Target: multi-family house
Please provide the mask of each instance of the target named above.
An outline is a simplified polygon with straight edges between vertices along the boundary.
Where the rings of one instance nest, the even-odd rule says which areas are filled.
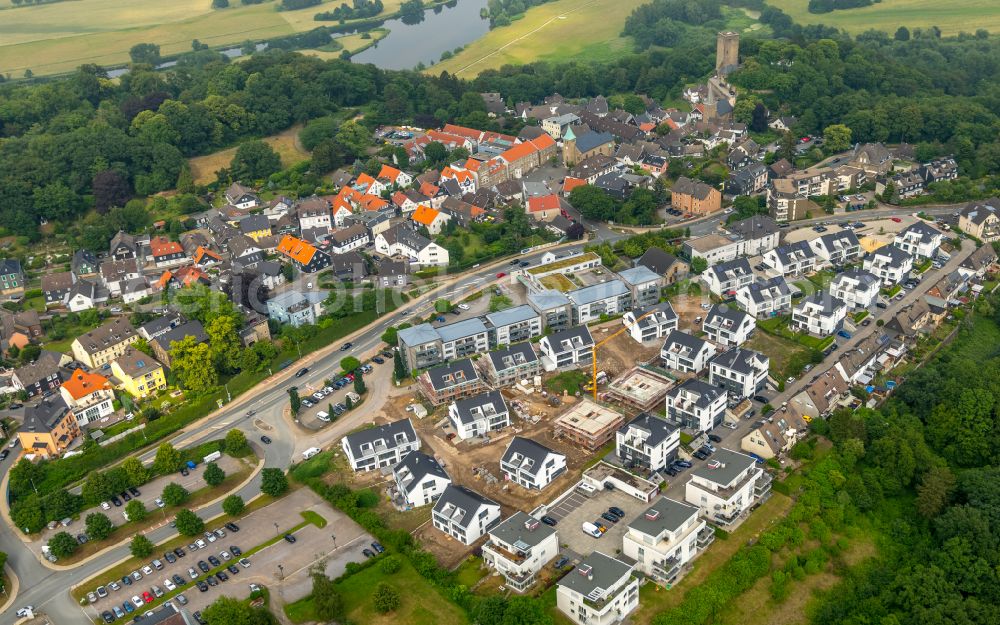
[[[156,358],[167,367],[171,367],[171,352],[173,343],[182,341],[188,337],[192,337],[196,343],[207,343],[209,339],[200,321],[196,320],[190,320],[173,327],[149,340],[149,344]]]
[[[767,185],[769,177],[769,173],[767,165],[757,162],[732,172],[727,179],[725,185],[726,192],[732,195],[751,195],[759,192],[765,189]]]
[[[432,511],[432,525],[465,545],[472,545],[490,530],[500,519],[501,510],[499,504],[463,486],[449,484],[436,502]]]
[[[529,342],[522,342],[488,353],[486,358],[479,360],[487,381],[494,389],[514,384],[521,380],[529,380],[541,373],[542,369],[540,360]]]
[[[0,295],[13,300],[19,299],[23,296],[25,288],[25,277],[19,260],[14,259],[0,259]]]
[[[38,404],[27,406],[24,411],[24,421],[16,434],[25,452],[46,458],[53,458],[62,454],[80,434],[80,429],[74,414],[62,397],[43,398]]]
[[[824,265],[842,266],[860,260],[862,253],[860,242],[853,230],[843,229],[837,232],[828,233],[812,240],[810,246]]]
[[[69,377],[59,388],[59,392],[63,399],[73,412],[79,425],[84,426],[98,421],[114,412],[114,393],[111,384],[107,378],[99,374],[78,369],[71,373]]]
[[[445,360],[442,341],[441,337],[436,328],[427,323],[423,323],[412,327],[400,329],[397,334],[398,344],[404,363],[410,371],[420,370],[440,363]]]
[[[111,240],[109,246],[109,257],[113,260],[139,259],[139,245],[134,236],[120,230]]]
[[[354,224],[345,228],[336,230],[329,236],[330,246],[330,252],[338,255],[343,254],[364,246],[370,242],[369,230],[363,224]]]
[[[727,391],[696,378],[690,378],[679,385],[669,390],[666,396],[666,420],[679,427],[694,431],[707,432],[722,424],[727,406]]]
[[[137,399],[143,399],[151,396],[167,387],[164,366],[151,356],[129,347],[111,363],[111,373],[113,378],[119,382],[121,388]]]
[[[558,609],[577,625],[612,625],[622,622],[639,606],[639,579],[633,574],[634,566],[596,550],[583,559],[573,570],[558,581],[556,595]]]
[[[594,340],[587,326],[578,326],[543,336],[539,342],[539,348],[544,360],[548,362],[547,366],[544,361],[543,365],[548,370],[550,366],[557,369],[574,368],[591,364],[593,359]]]
[[[794,330],[821,337],[830,336],[841,329],[847,313],[847,307],[844,301],[824,291],[820,291],[803,298],[798,304],[794,306],[790,326]]]
[[[625,312],[622,318],[623,324],[628,330],[631,337],[637,342],[644,343],[665,338],[668,334],[678,328],[679,319],[669,302],[663,302],[647,308],[639,308]]]
[[[827,416],[839,405],[842,398],[848,395],[848,385],[837,370],[829,370],[815,377],[806,388],[791,398],[788,404],[788,411],[801,415],[808,420]]]
[[[659,302],[662,288],[664,281],[662,276],[642,265],[621,271],[617,274],[631,292],[631,308],[642,308],[652,306]]]
[[[554,451],[533,440],[514,435],[500,459],[500,471],[505,481],[513,482],[527,489],[542,490],[567,470],[566,455]]]
[[[177,266],[189,262],[189,259],[185,253],[183,247],[177,242],[161,236],[151,238],[149,248],[155,267],[162,269]]]
[[[332,224],[332,205],[327,199],[316,196],[312,196],[299,201],[295,209],[295,212],[300,232],[319,229],[324,232],[329,232]]]
[[[565,294],[572,303],[572,319],[574,324],[581,325],[600,319],[603,314],[611,316],[623,313],[631,304],[632,293],[622,280],[609,280],[605,282],[574,290]]]
[[[682,176],[675,181],[671,191],[671,203],[674,209],[698,215],[707,215],[721,210],[722,194],[717,188],[702,182]]]
[[[656,583],[671,584],[691,561],[714,540],[714,530],[706,525],[706,521],[699,518],[699,508],[690,504],[663,497],[654,502],[642,513],[630,522],[623,538],[622,554],[636,561],[636,567]]]
[[[77,278],[86,277],[92,277],[98,275],[100,268],[100,263],[94,253],[85,249],[80,249],[75,252],[71,262],[71,271]]]
[[[343,437],[341,445],[349,464],[354,471],[367,471],[396,465],[410,452],[419,450],[421,443],[409,419],[403,419],[378,426],[353,432]]]
[[[864,270],[851,270],[839,274],[832,279],[829,285],[829,291],[831,295],[842,301],[851,309],[860,309],[869,308],[875,304],[881,287],[881,282],[877,276]]]
[[[907,279],[913,267],[913,256],[894,245],[885,245],[867,254],[863,260],[863,270],[875,275],[887,286],[895,285]]]
[[[710,460],[692,469],[689,479],[685,486],[685,501],[699,507],[702,515],[715,523],[726,525],[731,524],[749,511],[754,504],[769,495],[772,477],[760,468],[754,458],[745,454],[722,448],[715,452]]]
[[[435,458],[419,451],[415,450],[409,452],[392,469],[396,492],[408,506],[419,507],[433,503],[452,482],[449,475]]]
[[[384,255],[392,257],[398,256],[406,259],[419,266],[446,266],[449,261],[449,254],[446,249],[424,237],[407,225],[398,224],[376,235],[375,240],[376,251]]]
[[[41,279],[41,289],[47,306],[61,306],[65,305],[70,291],[76,280],[76,276],[70,271],[51,273],[43,275]]]
[[[744,258],[739,258],[731,261],[724,262],[711,266],[702,274],[702,278],[706,283],[713,294],[720,296],[737,292],[741,287],[751,284],[754,280],[754,274],[748,260]]]
[[[778,246],[780,238],[780,229],[774,219],[767,215],[755,215],[726,225],[725,229],[738,239],[738,254],[745,256],[755,256],[760,255]]]
[[[29,397],[44,395],[59,388],[66,374],[62,368],[64,358],[68,362],[68,358],[59,353],[43,350],[35,361],[16,368],[11,376],[11,384],[16,389],[25,391]]]
[[[774,271],[784,276],[798,275],[810,272],[816,268],[817,256],[808,242],[804,241],[799,241],[778,247],[765,253],[763,257],[763,263]]]
[[[75,359],[91,368],[100,368],[112,361],[123,353],[123,352],[140,337],[126,317],[117,317],[73,340],[71,348]]]
[[[696,259],[700,258],[705,260],[706,264],[710,267],[720,263],[730,262],[742,255],[743,242],[738,235],[729,234],[729,235],[713,232],[702,236],[689,239],[683,243],[682,252],[686,258],[692,262]]]
[[[754,332],[756,325],[755,318],[749,314],[737,308],[722,304],[716,304],[708,311],[703,322],[702,327],[708,339],[727,347],[739,346],[748,340]]]
[[[736,347],[720,354],[713,358],[709,364],[709,383],[724,388],[731,397],[743,399],[751,397],[765,388],[769,369],[769,358],[765,355],[755,351]]]
[[[542,316],[529,305],[526,304],[496,312],[485,314],[485,324],[488,330],[489,342],[491,347],[508,345],[531,339],[543,333]]]
[[[552,289],[535,292],[528,292],[527,303],[542,317],[543,327],[551,331],[560,331],[570,328],[573,323],[572,311],[573,305],[564,293]]]
[[[641,257],[632,262],[634,266],[644,266],[664,278],[665,284],[672,284],[687,271],[686,264],[682,262],[675,256],[656,246],[647,249]]]
[[[440,338],[443,360],[449,360],[471,356],[488,351],[490,345],[489,338],[490,330],[480,318],[476,317],[437,327],[436,330]]]
[[[958,226],[962,231],[985,242],[992,242],[1000,240],[1000,198],[994,198],[985,200],[969,202],[960,212]]]
[[[944,239],[943,233],[919,219],[917,221],[895,235],[893,245],[913,256],[919,258],[934,258]]]
[[[315,273],[329,266],[331,261],[330,255],[308,242],[286,234],[281,240],[277,249],[278,253],[287,259],[303,273]]]
[[[487,390],[484,382],[469,359],[462,359],[430,368],[419,376],[418,381],[419,389],[434,406],[473,396],[483,391]]]
[[[736,302],[749,314],[758,318],[776,315],[791,309],[791,291],[784,276],[776,276],[774,277],[755,281],[738,289],[735,295]]]
[[[524,592],[533,586],[537,580],[537,575],[545,565],[559,554],[559,543],[556,530],[521,511],[517,511],[504,521],[489,530],[489,540],[482,546],[483,563],[499,572],[504,578],[506,587],[518,592]]]
[[[511,425],[509,409],[500,391],[489,391],[467,398],[454,401],[449,405],[448,417],[458,437],[464,440],[479,436],[484,436],[491,432],[497,431]]]
[[[624,465],[632,467],[641,467],[649,471],[659,471],[666,468],[676,459],[680,441],[680,429],[662,418],[646,413],[641,413],[617,430],[616,437],[616,455]]]
[[[667,336],[661,349],[661,358],[666,368],[685,373],[696,373],[706,368],[710,359],[716,354],[716,348],[710,343],[702,339],[679,330],[673,330]]]

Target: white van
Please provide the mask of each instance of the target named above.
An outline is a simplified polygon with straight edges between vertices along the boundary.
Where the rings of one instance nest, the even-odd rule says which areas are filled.
[[[583,532],[595,538],[601,538],[603,534],[601,532],[599,528],[594,524],[590,522],[583,522],[581,528]]]
[[[321,449],[317,447],[312,447],[302,452],[303,457],[307,460],[321,452]]]
[[[328,413],[324,411],[321,411],[317,413],[316,417],[320,420],[325,422],[329,422],[330,418]]]
[[[586,495],[590,496],[596,493],[598,491],[594,486],[587,482],[580,482],[577,488]]]

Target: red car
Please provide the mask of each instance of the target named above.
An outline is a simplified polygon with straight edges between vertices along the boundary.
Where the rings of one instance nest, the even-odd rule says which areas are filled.
[[[155,598],[154,597],[149,591],[144,591],[142,596],[145,603],[149,603],[153,602]]]
[[[895,222],[896,223],[901,223],[901,218],[897,217],[891,217],[891,221]]]
[[[507,275],[505,272],[501,272],[496,274],[496,278],[499,279],[500,279],[506,276]]]

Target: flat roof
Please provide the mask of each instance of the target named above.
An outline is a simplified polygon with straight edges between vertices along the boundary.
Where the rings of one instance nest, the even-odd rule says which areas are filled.
[[[545,264],[530,268],[527,272],[535,275],[558,270],[566,267],[570,267],[580,263],[600,259],[599,255],[593,252],[585,252],[585,253],[556,260],[550,263]]]
[[[673,381],[655,373],[638,367],[634,367],[610,383],[609,389],[621,395],[625,395],[643,404],[647,403],[658,396],[664,397],[669,389],[673,385]]]
[[[610,408],[600,405],[585,397],[578,403],[573,405],[562,415],[556,419],[555,425],[579,431],[591,436],[600,433],[610,428],[617,428],[624,420],[624,415]]]
[[[732,237],[724,236],[716,233],[712,233],[698,238],[687,241],[686,244],[692,249],[699,252],[707,252],[728,245],[735,245],[737,241]]]
[[[725,487],[731,483],[743,472],[755,465],[755,459],[748,455],[723,448],[716,451],[708,462],[701,463],[693,469],[692,475]],[[714,466],[718,464],[716,468],[709,468],[710,464]]]

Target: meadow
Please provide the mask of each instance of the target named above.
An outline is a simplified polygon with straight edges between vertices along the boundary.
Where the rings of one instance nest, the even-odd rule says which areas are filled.
[[[800,24],[815,24],[820,23],[843,29],[855,35],[871,28],[893,33],[902,25],[910,29],[937,26],[945,36],[966,32],[971,33],[978,29],[985,29],[993,33],[1000,32],[1000,3],[995,0],[949,0],[945,3],[938,0],[885,0],[868,7],[835,11],[823,14],[808,13],[808,0],[767,0],[768,4],[782,10]]]
[[[196,184],[206,184],[216,181],[215,172],[229,166],[238,147],[232,147],[210,154],[191,158],[188,162]],[[299,144],[297,136],[302,126],[294,126],[283,132],[263,139],[267,143],[278,153],[281,158],[282,167],[286,168],[309,158],[309,153]]]

